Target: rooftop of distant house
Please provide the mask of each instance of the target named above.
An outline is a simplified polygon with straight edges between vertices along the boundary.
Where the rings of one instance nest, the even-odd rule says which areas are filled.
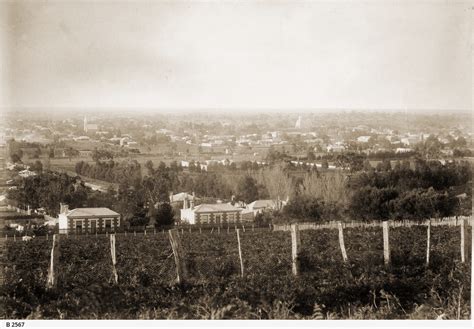
[[[66,216],[72,218],[76,217],[77,218],[101,217],[112,217],[121,216],[117,212],[113,211],[108,208],[102,207],[98,207],[100,208],[77,208],[69,211]]]
[[[274,202],[276,201],[268,199],[270,200],[257,200],[249,204],[248,206],[253,208],[254,209],[262,208],[273,207],[277,204]]]
[[[227,203],[219,203],[217,204],[203,204],[196,206],[193,210],[198,213],[219,212],[227,212],[238,211],[242,211],[242,209]]]
[[[176,194],[172,195],[172,202],[180,202],[186,200],[184,199],[191,200],[199,200],[199,198],[194,196],[191,194],[184,192],[183,192]]]

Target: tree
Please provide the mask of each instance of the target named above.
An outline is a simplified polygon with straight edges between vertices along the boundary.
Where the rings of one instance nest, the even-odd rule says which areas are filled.
[[[33,165],[30,166],[30,170],[34,171],[38,173],[41,173],[43,170],[43,165],[41,161],[40,160],[36,160]]]
[[[147,174],[151,176],[152,176],[154,172],[153,163],[151,160],[149,160],[144,164],[146,165],[144,165],[147,170]]]
[[[390,218],[390,202],[398,197],[398,192],[392,188],[379,188],[367,186],[359,189],[354,192],[349,203],[349,211],[353,218],[358,219],[364,219],[385,220]]]
[[[441,143],[437,137],[433,135],[431,135],[423,142],[421,142],[416,145],[416,149],[420,151],[425,157],[430,158],[435,158],[440,155],[439,154],[442,147]]]
[[[21,156],[19,154],[15,153],[10,156],[12,162],[15,163],[22,163]]]
[[[146,214],[146,210],[142,207],[138,207],[132,215],[129,221],[130,226],[145,226],[148,224],[149,220],[149,219]]]
[[[103,159],[113,159],[113,153],[110,151],[103,149],[98,150],[96,147],[93,151],[91,156],[94,161],[97,162]]]
[[[455,140],[454,145],[456,147],[465,147],[467,146],[467,142],[465,138],[462,136],[459,137]]]
[[[170,171],[175,172],[176,172],[176,173],[180,171],[180,167],[177,162],[178,161],[172,161],[170,164]]]
[[[320,199],[326,202],[343,203],[346,199],[347,195],[346,184],[346,176],[339,171],[334,172],[314,173],[306,173],[303,177],[301,182],[298,186],[298,195]]]
[[[316,158],[314,152],[311,150],[310,149],[307,153],[307,160],[310,161],[314,161]]]
[[[292,194],[293,190],[293,186],[292,181],[283,162],[271,168],[262,170],[258,178],[260,184],[266,186],[269,195],[271,199],[276,200],[284,200]]]
[[[267,212],[261,212],[256,215],[254,221],[256,226],[259,227],[267,227],[272,223],[274,215],[272,213],[265,211]]]
[[[69,158],[70,161],[72,157],[77,156],[79,155],[79,151],[71,147],[69,147],[65,149],[65,156]],[[54,158],[54,155],[53,156]]]
[[[344,170],[350,168],[350,160],[348,156],[344,154],[338,154],[335,160],[336,166],[341,168]]]
[[[242,178],[239,183],[237,187],[237,199],[246,202],[244,203],[249,203],[254,201],[258,199],[259,195],[258,194],[258,188],[257,183],[253,177],[247,175]]]
[[[174,225],[174,211],[170,204],[167,202],[162,202],[158,204],[157,204],[155,208],[155,210],[153,214],[153,220],[155,227],[159,228],[165,226],[170,226]]]
[[[363,164],[363,170],[365,171],[369,171],[373,170],[373,166],[372,168],[370,161],[367,159],[366,159]]]
[[[393,168],[391,168],[391,164],[390,160],[386,159],[382,161],[381,170],[384,171],[389,171]]]
[[[322,169],[327,169],[329,168],[329,164],[327,160],[328,159],[323,159],[321,165]]]
[[[350,153],[352,154],[348,154],[349,167],[351,172],[355,172],[363,170],[364,166],[364,158],[362,155],[358,154]]]
[[[283,213],[288,216],[296,219],[300,219],[304,221],[317,221],[321,220],[324,212],[323,207],[324,207],[323,202],[319,199],[304,195],[306,196],[293,197],[283,209]]]

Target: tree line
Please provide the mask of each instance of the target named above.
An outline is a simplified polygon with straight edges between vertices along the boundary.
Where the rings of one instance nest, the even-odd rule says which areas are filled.
[[[434,217],[443,217],[457,215],[470,215],[472,207],[472,192],[471,188],[472,178],[471,165],[466,161],[442,163],[438,161],[428,161],[419,159],[413,162],[405,161],[396,163],[393,168],[387,165],[377,169],[373,168],[347,175],[345,179],[337,184],[332,184],[330,189],[321,194],[312,191],[311,184],[302,179],[299,183],[299,188],[282,213],[275,216],[276,220],[285,221],[293,220],[310,221],[320,221],[334,219],[372,220],[405,219],[419,220]],[[315,186],[319,189],[326,184],[320,182]],[[335,193],[334,197],[329,198],[330,192]],[[340,194],[335,192],[339,190]]]
[[[185,172],[176,165],[167,165],[162,162],[156,167],[149,161],[143,169],[137,161],[116,163],[112,161],[99,162],[92,166],[84,162],[77,163],[76,169],[80,174],[91,177],[105,175],[118,184],[118,191],[110,189],[106,192],[91,191],[80,178],[48,171],[44,171],[33,177],[19,178],[18,189],[9,191],[8,197],[25,209],[28,205],[33,209],[43,207],[51,215],[57,215],[60,202],[68,203],[71,209],[78,207],[108,207],[120,213],[130,225],[143,225],[149,223],[168,226],[180,211],[169,204],[169,193],[194,192],[204,202],[214,202],[218,199],[230,202],[241,201],[247,203],[260,199],[280,200],[286,205],[281,212],[257,218],[258,221],[319,221],[352,219],[356,220],[417,219],[471,213],[472,192],[470,186],[472,179],[471,165],[465,161],[444,163],[419,159],[411,162],[407,160],[378,168],[369,168],[353,173],[339,170],[322,172],[309,170],[296,174],[289,164],[282,163],[251,171],[234,173],[220,172]]]

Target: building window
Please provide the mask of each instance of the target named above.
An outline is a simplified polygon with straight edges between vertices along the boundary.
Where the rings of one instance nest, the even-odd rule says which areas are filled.
[[[235,222],[235,213],[228,213],[227,216],[227,220],[230,224],[230,222]]]
[[[98,222],[97,219],[89,219],[89,228],[91,232],[95,232],[97,229],[97,225],[98,227],[97,222]]]
[[[222,214],[215,214],[215,223],[217,224],[221,223],[222,219]]]
[[[200,217],[200,222],[203,224],[208,224],[209,222],[209,214],[201,214]]]
[[[105,224],[104,222],[105,228],[106,230],[107,228],[107,230],[112,228],[112,219],[105,219]]]
[[[83,220],[74,220],[74,226],[77,232],[78,231],[82,231],[83,227]]]

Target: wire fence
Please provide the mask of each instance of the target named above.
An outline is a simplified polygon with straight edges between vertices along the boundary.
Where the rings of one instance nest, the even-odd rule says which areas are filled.
[[[254,225],[250,225],[240,224],[242,225],[224,226],[205,226],[191,225],[170,227],[165,229],[156,229],[152,228],[132,230],[134,229],[115,231],[111,230],[107,231],[97,231],[93,232],[72,230],[58,233],[63,237],[72,239],[86,237],[107,237],[111,234],[118,236],[161,236],[168,236],[168,231],[171,229],[176,229],[181,234],[189,233],[198,234],[204,234],[208,233],[213,234],[235,234],[236,229],[240,229],[243,232],[271,232],[273,229],[273,225],[262,227],[258,227]],[[0,238],[0,239],[8,239],[19,240],[33,236],[32,232],[17,232],[12,230],[7,232],[4,231]],[[48,240],[52,238],[52,235],[58,232],[49,232],[41,235],[34,235],[34,239],[44,239]]]
[[[214,234],[235,234],[236,230],[240,229],[242,233],[253,232],[291,231],[291,224],[270,224],[267,226],[258,226],[248,223],[240,223],[233,225],[225,225],[220,226],[214,225],[179,225],[160,229],[154,228],[138,227],[135,229],[131,228],[123,229],[119,231],[108,230],[91,232],[87,231],[77,231],[73,230],[59,233],[66,238],[96,237],[107,236],[114,234],[117,236],[139,236],[160,235],[167,236],[169,229],[177,229],[180,234],[188,233],[201,234],[209,233]],[[429,222],[431,226],[459,226],[462,220],[467,220],[468,225],[472,227],[474,224],[474,220],[472,216],[454,216],[456,217],[434,218],[416,221],[417,220],[387,220],[389,227],[402,227],[427,226]],[[316,223],[308,222],[298,223],[299,230],[336,229],[338,228],[339,221],[331,221],[324,223]],[[383,226],[383,221],[347,221],[341,222],[342,228],[370,228]],[[4,231],[0,239],[9,239],[20,240],[33,235],[29,232]],[[35,239],[51,239],[55,232],[42,235],[35,235]]]
[[[463,220],[467,220],[468,226],[473,226],[474,221],[471,216],[455,216],[457,217],[435,218],[417,221],[415,220],[387,220],[389,227],[403,227],[424,226],[428,226],[428,222],[432,226],[459,226]],[[339,221],[331,221],[331,222],[319,224],[320,223],[298,223],[299,230],[335,229],[338,228]],[[342,222],[341,224],[343,228],[364,228],[383,227],[383,221],[351,221],[349,222]],[[277,224],[273,226],[273,231],[291,231],[291,224]]]
[[[345,254],[344,233],[345,228],[362,228],[370,230],[369,239],[375,238],[382,240],[382,231],[373,228],[383,228],[383,251],[378,247],[374,249],[366,244],[367,253],[382,256],[386,265],[390,264],[389,228],[416,226],[419,232],[426,225],[427,236],[426,259],[429,264],[431,226],[460,226],[461,250],[457,244],[456,248],[460,254],[463,263],[467,259],[470,240],[467,236],[467,228],[472,225],[472,217],[453,218],[418,222],[405,222],[363,223],[366,225],[351,225],[351,223],[305,224],[274,226],[270,234],[268,230],[248,230],[244,232],[235,228],[231,231],[224,230],[203,232],[186,230],[177,228],[173,231],[183,244],[182,251],[175,250],[170,243],[170,235],[168,231],[143,232],[131,234],[127,232],[97,235],[61,235],[60,241],[59,279],[72,275],[81,276],[74,273],[81,270],[86,266],[89,270],[106,269],[115,262],[108,251],[117,248],[116,261],[119,280],[132,281],[149,273],[159,274],[159,280],[166,282],[172,281],[177,266],[173,261],[177,252],[181,253],[180,258],[195,280],[221,279],[231,275],[244,275],[244,270],[253,273],[268,272],[270,266],[272,275],[286,274],[293,270],[293,275],[298,275],[298,264],[301,254],[307,253],[306,247],[301,248],[301,240],[298,235],[299,230],[327,230],[323,233],[328,241],[320,240],[324,245],[311,244],[319,250],[328,243],[341,249],[343,262],[355,261],[360,257],[349,248],[349,256]],[[12,268],[22,268],[26,270],[40,266],[43,272],[48,270],[48,265],[54,261],[46,256],[42,259],[20,259],[14,255],[7,255],[5,251],[1,260],[3,281],[3,270],[16,272]],[[51,246],[44,239],[53,241],[51,236],[33,238],[33,243],[46,249]],[[3,244],[8,242],[28,249],[28,241],[18,240],[3,239]],[[346,242],[354,244],[352,231],[356,234],[366,234],[359,230],[347,230]],[[308,232],[304,239],[303,246],[309,242],[308,238],[321,235]],[[117,239],[117,247],[107,242]],[[339,240],[336,233],[328,233],[337,228],[339,232]],[[241,238],[238,242],[237,231]],[[285,232],[291,230],[291,235]]]

